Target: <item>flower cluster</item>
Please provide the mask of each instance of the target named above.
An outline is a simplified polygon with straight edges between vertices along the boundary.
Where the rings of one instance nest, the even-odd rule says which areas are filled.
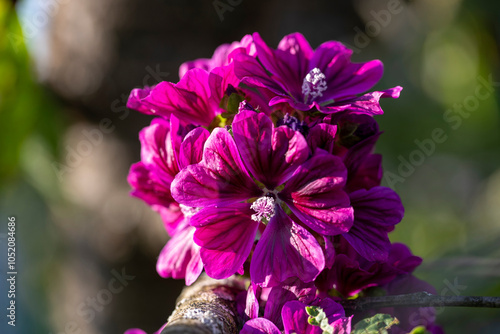
[[[366,294],[376,286],[388,293],[400,293],[406,281],[411,286],[415,279],[411,274],[421,260],[411,254],[406,246],[389,242],[388,234],[402,219],[404,210],[398,195],[391,189],[380,186],[382,174],[381,156],[372,152],[380,132],[373,115],[383,114],[378,100],[388,97],[397,98],[402,88],[398,86],[387,90],[366,92],[378,82],[383,73],[383,64],[377,60],[361,63],[350,62],[352,51],[336,41],[325,42],[314,50],[300,33],[284,36],[276,49],[271,48],[255,33],[236,42],[218,47],[212,58],[187,62],[180,67],[178,83],[162,82],[153,87],[132,90],[127,107],[157,117],[140,134],[142,160],[132,166],[128,179],[135,196],[142,199],[162,216],[167,231],[171,237],[159,256],[156,269],[162,277],[185,278],[187,286],[192,284],[204,269],[211,278],[224,279],[236,274],[248,276],[251,282],[241,316],[246,320],[242,333],[322,333],[321,329],[307,322],[306,306],[316,306],[323,310],[335,333],[350,333],[352,316],[347,318],[337,299]],[[416,316],[400,330],[405,331],[422,324],[432,331],[432,311],[426,317]],[[417,283],[419,291],[433,289]]]

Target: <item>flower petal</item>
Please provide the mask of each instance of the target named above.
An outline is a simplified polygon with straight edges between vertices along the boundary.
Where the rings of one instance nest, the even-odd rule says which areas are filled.
[[[152,89],[149,95],[144,98],[146,104],[153,106],[153,113],[164,117],[168,119],[171,114],[175,114],[182,122],[204,125],[210,124],[215,115],[215,109],[219,106],[211,104],[210,98],[211,94],[208,80],[209,76],[208,72],[202,69],[195,68],[188,71],[177,84],[166,82],[161,82]]]
[[[211,92],[211,100],[213,105],[218,107],[227,89],[230,85],[234,87],[238,87],[240,80],[236,76],[234,72],[234,64],[230,64],[222,67],[217,67],[212,70],[209,74],[209,84]],[[225,110],[221,110],[220,113],[221,113]]]
[[[335,136],[337,132],[337,126],[323,123],[319,123],[311,128],[308,135],[307,141],[310,148],[313,153],[315,153],[317,148],[322,149],[331,154],[334,152],[336,144],[335,140]]]
[[[223,279],[232,275],[238,271],[248,257],[253,245],[259,223],[250,218],[253,213],[248,203],[239,203],[220,208],[205,208],[190,218],[190,224],[196,227],[196,231],[194,234],[194,240],[201,248],[201,257],[208,276],[217,279]]]
[[[352,112],[357,112],[372,115],[384,114],[379,102],[380,98],[398,98],[402,89],[400,86],[396,86],[396,87],[382,91],[376,91],[368,93],[358,97],[351,97],[342,99],[330,105],[322,106],[318,105],[319,110],[325,113],[333,113],[345,110],[349,110]]]
[[[334,235],[347,232],[352,225],[353,217],[353,210],[349,203],[348,195],[342,190],[346,179],[346,170],[340,159],[332,155],[320,152],[316,154],[298,168],[288,181],[283,190],[278,196],[285,201],[294,214],[304,223],[315,231],[324,235]]]
[[[234,68],[235,74],[241,81],[243,83],[251,87],[258,87],[265,88],[277,94],[285,94],[279,83],[272,79],[266,71],[262,66],[255,58],[245,54],[234,54]]]
[[[185,137],[180,146],[179,152],[179,156],[178,160],[179,168],[182,169],[189,165],[198,163],[202,160],[203,154],[203,149],[204,145],[210,134],[207,130],[201,127],[199,127],[189,132]]]
[[[200,247],[193,242],[193,235],[196,229],[184,222],[184,226],[178,230],[176,234],[170,239],[162,250],[158,259],[156,268],[158,273],[161,277],[179,279],[186,278],[186,285],[191,285],[198,277],[203,269],[203,268],[200,258]]]
[[[354,209],[354,223],[349,232],[342,235],[361,256],[370,261],[386,261],[391,248],[391,244],[387,235],[388,231],[392,230],[394,225],[400,222],[404,214],[404,210],[399,197],[392,189],[384,187],[374,187],[369,190],[361,189],[350,194],[351,204]]]
[[[257,318],[248,321],[245,323],[240,333],[241,334],[281,334],[280,330],[270,321],[266,319],[262,318]]]
[[[261,191],[249,176],[244,167],[233,139],[227,130],[217,127],[206,141],[202,160],[199,164],[187,166],[176,177],[172,183],[172,196],[180,203],[192,207],[203,207],[219,205],[225,205],[242,201],[261,195]]]
[[[245,314],[248,318],[253,319],[258,317],[259,309],[259,299],[257,296],[258,293],[260,295],[262,288],[258,286],[253,283],[250,283],[250,285],[247,290],[247,295],[245,309]]]
[[[173,145],[176,140],[179,140],[177,134],[172,134],[170,122],[160,118],[157,118],[152,121],[150,126],[146,127],[140,131],[139,136],[141,144],[141,161],[151,170],[159,174],[163,181],[170,183],[178,172],[179,171],[176,159],[175,146]]]
[[[309,44],[302,34],[298,33],[289,34],[280,41],[278,48],[274,50],[268,47],[257,32],[253,36],[258,58],[265,69],[269,71],[284,90],[295,97],[302,97],[301,87],[303,79],[307,75],[309,59],[312,57],[313,51]]]
[[[288,217],[280,206],[276,206],[275,211],[275,215],[271,219],[264,232],[255,249],[250,266],[251,281],[264,287],[276,286],[290,277],[297,277],[304,282],[312,282],[315,278],[324,267],[325,263],[323,252],[318,242],[311,233]]]
[[[155,106],[145,101],[145,98],[150,95],[151,91],[154,87],[146,87],[143,89],[137,88],[132,90],[129,96],[127,103],[127,108],[135,110],[145,114],[150,114],[150,115],[155,113]]]
[[[154,173],[141,162],[137,162],[131,166],[127,179],[133,190],[131,193],[132,196],[140,198],[150,206],[157,205],[168,207],[174,200],[171,195],[170,188],[170,183],[164,178],[158,177],[157,173]]]
[[[323,98],[317,101],[322,101],[330,99],[342,100],[347,96],[353,96],[364,92],[372,88],[381,78],[383,74],[383,65],[378,59],[363,63],[350,63],[350,55],[353,51],[349,50],[338,56],[333,59],[325,73],[328,84],[328,88],[323,94]]]
[[[285,304],[282,311],[282,315],[285,331],[286,334],[296,333],[307,334],[320,334],[324,331],[318,326],[309,325],[308,320],[309,317],[306,311],[307,304],[297,301],[290,301]],[[322,300],[317,300],[310,305],[319,306],[324,311],[328,320],[329,324],[334,324],[340,320],[344,323],[343,319],[351,320],[349,318],[345,318],[345,312],[342,306],[329,298],[326,298]],[[350,326],[350,320],[345,324]],[[339,334],[342,332],[333,332]],[[337,327],[341,327],[337,323]]]
[[[307,143],[301,133],[285,126],[274,128],[273,123],[267,115],[250,111],[243,111],[236,115],[233,124],[233,130],[234,138],[245,165],[255,178],[261,182],[269,189],[273,189],[283,183],[292,175],[296,168],[308,158],[309,150]]]
[[[281,312],[284,304],[289,301],[298,300],[306,304],[310,303],[314,300],[316,292],[315,286],[313,282],[305,283],[296,278],[289,278],[280,285],[272,288],[265,306],[264,315],[265,318],[270,320],[281,329],[283,328],[283,322],[281,316]]]

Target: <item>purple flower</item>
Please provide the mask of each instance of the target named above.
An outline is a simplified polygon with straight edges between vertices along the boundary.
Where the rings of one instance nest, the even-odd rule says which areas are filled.
[[[182,64],[179,69],[179,78],[183,77],[185,73],[194,68],[201,68],[208,72],[217,67],[228,65],[232,61],[231,53],[235,52],[235,54],[240,52],[251,55],[255,55],[255,47],[251,35],[245,35],[240,41],[236,41],[230,44],[223,44],[216,48],[213,54],[212,58],[205,58],[197,59],[193,61],[189,61]]]
[[[215,116],[223,112],[219,105],[228,87],[233,86],[237,88],[239,81],[234,74],[233,64],[215,68],[209,72],[203,69],[198,68],[194,68],[186,72],[185,74],[177,84],[169,82],[161,82],[152,88],[138,89],[132,90],[126,106],[146,114],[150,114],[160,116],[166,119],[170,119],[171,115],[175,115],[183,124],[191,124],[208,126],[213,120]]]
[[[319,152],[309,158],[310,151],[302,134],[285,126],[275,127],[267,115],[246,110],[236,115],[232,125],[234,140],[226,129],[216,128],[206,142],[201,162],[187,167],[176,176],[171,187],[173,197],[185,206],[202,208],[189,222],[197,228],[194,237],[197,244],[201,246],[201,256],[208,275],[218,279],[228,277],[240,269],[250,253],[260,225],[267,224],[255,248],[250,267],[250,274],[253,282],[263,286],[274,286],[290,277],[297,277],[306,283],[312,281],[324,267],[324,255],[319,243],[307,228],[323,235],[335,235],[347,232],[352,224],[352,210],[347,196],[342,189],[345,184],[346,170],[339,158]],[[289,215],[283,210],[291,210]]]
[[[140,131],[139,137],[141,144],[141,161],[132,165],[128,176],[128,180],[133,189],[131,195],[140,198],[161,214],[169,234],[173,234],[176,226],[182,218],[178,205],[172,197],[170,190],[171,182],[180,169],[190,164],[200,162],[202,153],[203,145],[209,135],[208,131],[202,128],[198,128],[188,131],[193,127],[183,127],[174,115],[169,121],[159,118],[154,119],[149,126]]]
[[[352,228],[343,236],[354,248],[360,255],[371,261],[386,261],[391,245],[387,234],[403,219],[404,210],[399,197],[392,189],[380,187],[381,173],[380,156],[372,154],[373,148],[379,136],[378,126],[371,116],[340,113],[328,117],[323,121],[327,123],[320,123],[311,128],[308,138],[308,142],[313,151],[320,149],[332,154],[341,156],[348,171],[348,179],[345,189],[349,194],[354,211],[354,222]]]
[[[398,275],[411,273],[423,260],[419,257],[412,255],[407,246],[397,243],[392,244],[387,261],[383,262],[369,261],[357,253],[351,245],[342,239],[332,268],[321,273],[316,282],[318,289],[326,293],[330,290],[334,288],[345,297],[354,295],[367,288],[375,286],[381,286],[390,282]]]
[[[313,282],[308,283],[304,283],[295,278],[290,278],[281,284],[272,288],[269,294],[264,311],[264,317],[272,321],[278,328],[283,329],[283,324],[281,316],[283,305],[289,301],[299,301],[305,304],[311,303],[316,297],[316,288]]]
[[[285,333],[318,334],[323,333],[323,330],[318,326],[313,326],[308,323],[308,315],[305,308],[307,305],[298,301],[292,301],[285,304],[282,311],[282,316],[284,325]],[[334,328],[333,333],[336,334],[349,334],[351,331],[351,317],[346,317],[343,307],[329,298],[319,299],[310,304],[311,305],[320,307],[326,314],[329,324]]]
[[[281,334],[281,332],[275,324],[269,320],[264,318],[257,318],[249,320],[245,324],[239,334]]]
[[[188,224],[188,217],[195,213],[195,209],[179,205],[172,197],[170,191],[170,184],[177,173],[186,166],[200,161],[204,143],[209,135],[208,131],[202,128],[196,128],[188,132],[190,127],[183,127],[175,116],[172,116],[169,122],[162,119],[154,119],[151,124],[140,132],[141,150],[141,162],[132,165],[128,179],[133,188],[132,195],[140,198],[161,214],[165,227],[171,238],[160,254],[157,264],[157,270],[161,277],[185,278],[187,286],[192,284],[200,274],[203,268],[199,253],[200,247],[194,243],[192,237],[195,229]]]
[[[246,84],[252,87],[262,87],[271,91],[276,95],[268,101],[270,106],[285,103],[300,111],[307,111],[315,107],[325,113],[331,113],[347,110],[370,114],[379,114],[383,112],[379,104],[379,98],[384,97],[397,98],[402,88],[398,86],[384,91],[377,91],[358,96],[360,94],[372,88],[380,79],[383,73],[383,66],[380,61],[375,60],[364,63],[351,63],[350,59],[352,52],[339,42],[331,41],[322,44],[314,51],[302,34],[296,33],[285,36],[275,50],[268,47],[258,33],[254,33],[253,38],[257,53],[257,59],[242,53],[234,56],[235,74]]]
[[[127,330],[123,333],[126,334],[147,334],[146,332],[140,329],[136,328],[132,328]]]
[[[310,303],[303,303],[297,300],[287,302],[283,307],[281,314],[285,334],[320,334],[324,332],[319,326],[315,326],[308,323],[309,316],[306,311],[306,306],[310,305],[320,307],[325,313],[329,323],[333,328],[333,334],[347,334],[351,333],[351,317],[346,317],[345,312],[341,305],[328,298],[322,299],[318,299]],[[246,322],[241,332],[243,334],[277,334],[281,332],[277,326],[270,320],[263,318],[256,318]]]
[[[179,279],[185,278],[185,282],[187,286],[191,285],[199,276],[203,269],[203,264],[200,255],[200,247],[193,242],[193,235],[196,229],[188,224],[188,217],[184,216],[185,217],[182,221],[176,232],[166,244],[160,253],[156,267],[158,273],[161,277]]]
[[[392,189],[384,187],[375,187],[368,190],[362,189],[353,192],[349,194],[354,211],[354,222],[352,228],[346,233],[342,235],[361,256],[370,261],[383,261],[387,260],[391,244],[388,236],[388,232],[392,231],[395,225],[401,221],[404,214],[404,210],[399,197]]]

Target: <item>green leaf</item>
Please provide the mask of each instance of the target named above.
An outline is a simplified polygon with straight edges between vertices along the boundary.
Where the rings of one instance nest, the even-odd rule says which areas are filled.
[[[426,330],[427,329],[423,326],[417,326],[419,327],[415,327],[409,334],[430,334],[430,332]]]
[[[321,308],[314,306],[306,306],[306,312],[309,316],[314,317],[318,316],[322,310]]]
[[[387,330],[391,328],[394,325],[398,324],[399,322],[397,319],[387,314],[376,314],[375,316],[362,320],[355,325],[352,334],[388,334]]]
[[[232,93],[229,97],[226,110],[227,110],[232,113],[236,114],[238,112],[240,103],[244,100],[244,97],[238,94],[234,93]]]
[[[238,113],[239,109],[239,106],[242,101],[244,101],[244,97],[236,93],[232,93],[228,96],[229,95],[224,95],[219,105],[219,106],[227,111],[223,114],[226,114],[226,118],[230,117],[228,116],[233,116]]]

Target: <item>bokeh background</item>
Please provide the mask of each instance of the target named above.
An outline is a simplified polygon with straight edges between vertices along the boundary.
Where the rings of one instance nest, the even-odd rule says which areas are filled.
[[[187,60],[211,56],[217,45],[240,39],[245,34],[258,31],[273,48],[285,34],[301,31],[314,47],[327,40],[340,40],[354,50],[353,61],[380,59],[385,63],[385,76],[375,88],[382,89],[399,85],[405,86],[400,99],[381,101],[386,114],[377,118],[384,133],[376,149],[384,155],[385,183],[399,192],[406,209],[406,217],[391,236],[392,240],[407,243],[424,261],[416,275],[431,282],[441,295],[500,295],[500,134],[499,105],[500,75],[499,66],[500,2],[489,0],[373,0],[343,1],[321,0],[297,1],[226,0],[206,1],[166,0],[0,0],[0,246],[0,273],[6,274],[6,226],[9,215],[17,218],[17,320],[14,332],[1,314],[0,333],[121,333],[129,327],[140,327],[151,333],[165,322],[184,282],[159,278],[155,271],[156,258],[167,239],[159,217],[141,202],[130,197],[126,177],[130,164],[139,159],[138,131],[150,122],[150,117],[124,108],[129,90],[165,80],[176,82],[179,64]],[[450,333],[499,333],[500,327],[499,310],[450,308],[439,311],[438,322]],[[3,311],[7,305],[6,282],[2,275],[0,303]],[[127,276],[116,284],[117,275]]]

